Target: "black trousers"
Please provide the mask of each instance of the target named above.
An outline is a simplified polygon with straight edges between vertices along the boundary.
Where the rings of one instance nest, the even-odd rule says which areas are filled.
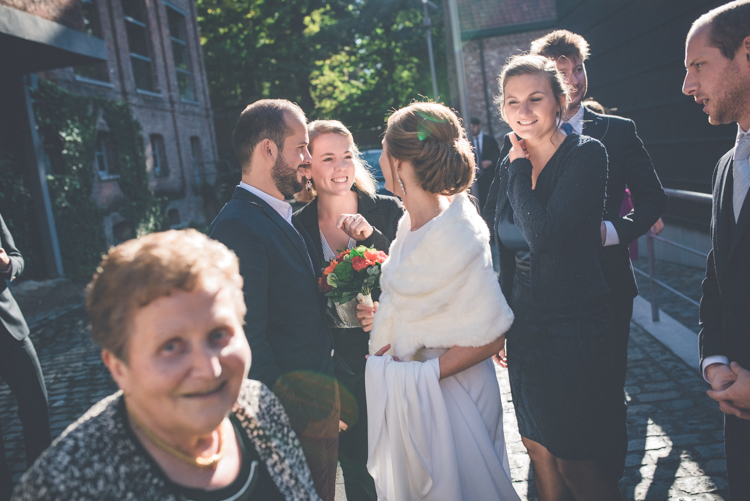
[[[633,298],[611,292],[608,297],[612,316],[611,328],[609,341],[613,344],[614,362],[611,372],[606,375],[614,391],[618,391],[622,398],[622,405],[612,410],[612,415],[607,419],[610,430],[607,434],[604,446],[604,455],[601,459],[601,464],[608,478],[617,484],[624,474],[625,463],[628,447],[627,420],[627,407],[624,392],[627,368],[627,352],[633,308]]]
[[[47,402],[47,394],[42,372],[34,346],[28,337],[21,341],[16,340],[4,328],[0,326],[0,377],[7,383],[17,400],[19,417],[22,423],[27,464],[29,467],[50,444],[49,416]],[[0,501],[9,499],[13,488],[11,474],[5,455],[4,443],[0,433]]]
[[[337,352],[349,369],[337,368],[336,375],[341,391],[341,418],[349,427],[341,433],[339,439],[339,460],[343,475],[347,501],[377,501],[377,495],[374,481],[367,470],[368,440],[366,399],[364,371],[369,344],[369,334],[358,328],[342,329],[333,327],[334,342]]]
[[[725,415],[725,443],[726,465],[728,478],[730,498],[733,501],[737,501],[750,499],[750,421],[738,418],[731,415]]]

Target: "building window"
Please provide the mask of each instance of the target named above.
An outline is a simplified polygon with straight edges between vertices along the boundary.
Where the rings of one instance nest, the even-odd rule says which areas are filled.
[[[91,36],[102,38],[102,30],[97,2],[97,0],[82,0],[82,7],[85,32]],[[75,67],[75,73],[80,77],[98,81],[109,82],[109,75],[106,61],[87,65]]]
[[[147,24],[146,8],[143,0],[122,0],[131,64],[137,89],[153,92],[155,91],[152,55],[150,44],[150,35]]]
[[[180,98],[187,101],[195,101],[195,96],[193,86],[193,81],[187,42],[187,33],[185,17],[182,12],[168,5],[166,7],[169,31]]]
[[[160,135],[150,135],[152,163],[152,170],[157,177],[165,177],[169,176],[169,169],[165,149],[163,137]]]
[[[117,168],[117,164],[113,157],[108,133],[106,132],[98,131],[94,162],[96,171],[101,179],[106,179],[118,176],[119,172]]]

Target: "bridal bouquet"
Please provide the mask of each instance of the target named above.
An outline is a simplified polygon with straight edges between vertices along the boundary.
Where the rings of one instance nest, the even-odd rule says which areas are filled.
[[[320,290],[336,304],[342,305],[355,299],[362,304],[373,305],[371,294],[372,290],[380,287],[381,266],[387,257],[385,252],[363,246],[359,246],[349,250],[344,250],[334,259],[328,262],[319,281]]]

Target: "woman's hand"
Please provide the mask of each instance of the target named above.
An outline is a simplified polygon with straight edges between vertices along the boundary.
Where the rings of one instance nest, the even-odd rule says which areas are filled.
[[[382,356],[391,348],[391,344],[388,344],[384,346],[373,355],[372,356]],[[394,355],[392,359],[397,362],[402,362],[399,358]],[[365,355],[365,357],[367,360],[370,356],[371,355]]]
[[[357,318],[363,331],[368,332],[372,330],[373,319],[379,305],[379,302],[375,301],[372,307],[364,304],[356,304],[356,311]]]
[[[509,153],[509,158],[510,162],[511,162],[519,158],[529,158],[529,156],[526,144],[524,140],[519,141],[515,133],[510,132],[509,137],[512,147]]]
[[[506,352],[504,346],[498,353],[492,356],[493,361],[498,365],[503,368],[507,368],[507,357]]]
[[[343,432],[341,431],[345,431],[348,429],[348,425],[344,422],[340,420],[339,423],[339,433]]]
[[[361,214],[342,214],[337,221],[336,227],[341,229],[351,238],[359,242],[369,238],[373,232],[373,228]]]

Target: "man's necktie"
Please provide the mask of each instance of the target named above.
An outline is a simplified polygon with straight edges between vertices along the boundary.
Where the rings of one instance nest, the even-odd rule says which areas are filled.
[[[733,205],[735,221],[739,219],[740,212],[746,197],[750,188],[750,132],[739,137],[735,146],[733,166]]]
[[[566,135],[571,135],[573,132],[573,128],[571,124],[567,122],[564,122],[560,127],[560,129],[564,131]]]

